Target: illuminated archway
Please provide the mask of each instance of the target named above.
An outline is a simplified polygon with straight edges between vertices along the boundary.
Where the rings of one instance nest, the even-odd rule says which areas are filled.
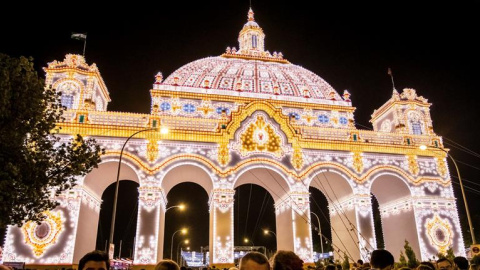
[[[345,173],[335,168],[318,168],[307,181],[310,186],[322,192],[325,196],[329,204],[330,223],[332,235],[332,245],[337,257],[342,257],[346,254],[352,258],[361,258],[359,242],[359,222],[364,222],[357,214],[358,210],[355,202],[354,191],[352,186],[352,182]]]
[[[276,208],[290,197],[290,186],[286,177],[280,173],[282,172],[276,168],[261,164],[257,164],[244,169],[240,172],[234,183],[234,188],[238,187],[245,184],[255,184],[265,189],[274,200]],[[277,245],[278,250],[284,249],[289,250],[294,250],[294,233],[292,225],[292,217],[287,212],[281,211],[276,211],[276,219]]]
[[[396,173],[388,171],[380,171],[372,176],[370,187],[371,192],[376,198],[379,204],[382,223],[382,227],[385,245],[385,248],[391,252],[395,258],[399,257],[400,253],[404,248],[405,240],[407,240],[417,256],[421,255],[418,235],[415,217],[415,212],[410,188],[407,181]],[[399,232],[402,232],[401,237],[399,237]]]
[[[97,233],[99,218],[99,209],[82,204],[79,210],[78,217],[78,221],[75,245],[74,260],[77,263],[83,255],[92,250],[95,249],[96,243]],[[100,206],[103,192],[107,189],[107,187],[116,182],[117,173],[119,162],[114,160],[110,159],[102,163],[96,168],[86,175],[82,182],[84,184],[81,187],[85,193],[91,196],[90,200],[96,200]],[[138,183],[140,182],[138,174],[133,165],[131,165],[128,159],[122,161],[120,173],[119,177],[120,181],[125,180],[130,180]],[[135,201],[139,198],[130,198]],[[119,200],[123,200],[126,198],[119,198]]]

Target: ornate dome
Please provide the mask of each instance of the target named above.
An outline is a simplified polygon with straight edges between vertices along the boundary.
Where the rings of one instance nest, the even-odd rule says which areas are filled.
[[[320,77],[309,70],[293,64],[284,59],[282,53],[264,51],[264,35],[263,31],[254,20],[251,8],[248,15],[248,21],[240,32],[239,37],[239,50],[229,47],[223,55],[215,57],[209,57],[197,60],[187,64],[175,71],[162,82],[158,78],[153,89],[193,92],[197,92],[217,94],[269,99],[273,98],[312,103],[324,103],[351,106],[348,91],[343,100],[332,86]]]

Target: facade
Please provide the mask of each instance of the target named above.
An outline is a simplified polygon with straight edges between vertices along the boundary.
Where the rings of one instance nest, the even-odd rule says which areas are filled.
[[[67,108],[64,121],[58,124],[57,135],[66,140],[77,134],[95,138],[106,151],[100,166],[78,182],[76,187],[58,197],[59,207],[48,213],[48,219],[41,224],[29,223],[22,228],[8,227],[3,261],[23,261],[32,265],[52,264],[75,265],[85,253],[95,248],[96,234],[103,190],[115,181],[121,148],[127,137],[141,130],[126,146],[121,163],[120,178],[139,182],[139,201],[134,264],[145,268],[155,264],[163,255],[164,227],[168,191],[181,182],[194,182],[203,187],[209,195],[210,223],[209,239],[210,263],[218,268],[233,264],[233,209],[235,188],[243,184],[254,183],[266,189],[275,200],[277,248],[295,251],[306,262],[313,262],[309,187],[317,188],[328,198],[333,245],[338,255],[368,260],[368,254],[376,248],[372,209],[372,193],[379,201],[386,248],[398,257],[406,239],[423,261],[452,247],[457,255],[464,255],[464,245],[445,153],[438,148],[443,148],[442,138],[435,134],[429,112],[430,104],[413,89],[394,90],[391,98],[372,114],[373,131],[357,129],[354,124],[354,109],[347,90],[341,95],[319,76],[286,60],[282,54],[265,50],[265,35],[249,10],[247,22],[239,34],[239,48],[227,48],[223,55],[196,60],[180,68],[164,79],[161,73],[157,74],[151,91],[151,114],[142,114],[107,111],[108,91],[95,64],[89,65],[81,55],[67,55],[64,60],[51,62],[46,69],[46,83],[62,93],[62,102]],[[170,130],[165,134],[157,131],[166,127]],[[428,145],[427,151],[420,150],[419,145]],[[158,130],[141,131],[150,128]]]

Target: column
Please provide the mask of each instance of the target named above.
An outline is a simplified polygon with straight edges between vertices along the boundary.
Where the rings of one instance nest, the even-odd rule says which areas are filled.
[[[234,242],[234,197],[235,191],[232,189],[214,189],[211,194],[209,205],[210,209],[210,226],[209,243],[210,251],[210,266],[216,265],[214,266],[219,269],[234,266],[234,252],[233,254]]]
[[[280,250],[292,250],[306,263],[313,263],[313,256],[310,214],[309,193],[307,192],[291,192],[287,194],[275,204],[277,233],[277,248]]]
[[[141,184],[139,188],[139,197],[138,210],[137,227],[134,260],[134,265],[155,265],[159,260],[163,258],[164,226],[164,220],[166,200],[163,190],[155,181],[141,181]]]

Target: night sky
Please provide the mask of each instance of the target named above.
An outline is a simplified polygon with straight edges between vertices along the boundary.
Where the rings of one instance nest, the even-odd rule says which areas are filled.
[[[320,2],[320,7],[298,1],[253,1],[252,5],[257,23],[262,27],[266,35],[265,48],[271,52],[280,50],[288,61],[308,69],[322,77],[341,94],[345,88],[352,94],[352,104],[356,107],[355,118],[358,129],[371,129],[370,115],[391,97],[392,87],[386,68],[392,68],[397,89],[413,88],[432,103],[431,112],[435,132],[444,137],[445,146],[452,149],[451,153],[459,163],[474,221],[480,232],[480,179],[480,147],[478,127],[479,108],[478,99],[479,49],[475,40],[478,33],[478,1],[452,2],[447,5],[436,2],[418,4],[401,1],[390,1],[377,4],[360,1],[329,3]],[[200,58],[221,55],[227,46],[238,48],[238,34],[247,19],[248,1],[206,1],[190,3],[179,1],[143,4],[130,2],[105,8],[93,3],[64,1],[61,5],[50,4],[44,2],[4,9],[9,16],[0,16],[1,30],[0,52],[15,56],[33,56],[38,72],[52,60],[63,60],[65,53],[82,53],[83,42],[70,39],[71,32],[88,33],[86,52],[87,63],[96,63],[110,92],[111,100],[108,110],[150,113],[150,90],[154,81],[154,75],[160,70],[166,77],[181,66]],[[202,224],[196,229],[200,235],[208,228],[208,213],[187,212],[183,213],[168,213],[165,236],[167,243],[176,225]],[[258,223],[265,191],[256,187],[251,204],[255,205],[248,217],[248,224],[235,224],[238,235],[253,235],[254,228],[269,225]],[[461,198],[453,165],[449,164],[456,196]],[[242,186],[240,201],[247,202],[250,186]],[[185,184],[185,188],[204,195],[200,200],[207,198],[199,186]],[[177,186],[168,197],[173,204],[182,198],[171,198],[175,192],[181,195],[182,186]],[[209,244],[204,235],[192,244],[198,250],[199,246]],[[258,244],[273,246],[274,242],[260,240],[263,235],[259,234],[254,237]],[[466,229],[463,201],[458,204],[463,225]],[[264,217],[273,216],[272,198]],[[458,144],[475,153],[470,155],[460,149]],[[208,208],[206,201],[203,208],[198,208],[200,212]]]

